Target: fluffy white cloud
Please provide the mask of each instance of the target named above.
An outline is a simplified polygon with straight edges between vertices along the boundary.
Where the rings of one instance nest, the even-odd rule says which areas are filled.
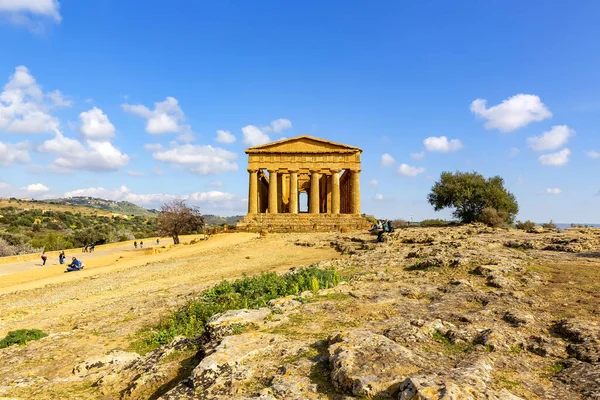
[[[379,183],[377,179],[372,179],[369,183],[370,185],[377,186]]]
[[[132,170],[130,170],[126,173],[130,176],[144,176],[144,173],[140,171]]]
[[[527,140],[529,147],[534,151],[543,151],[554,150],[563,147],[568,142],[569,138],[575,135],[575,131],[566,125],[562,125],[558,126],[553,126],[550,131],[543,132],[543,134],[539,136],[529,137]]]
[[[587,154],[586,155],[591,158],[600,158],[600,152],[594,151],[589,151],[585,153]]]
[[[31,184],[21,188],[21,190],[23,190],[34,193],[34,192],[41,193],[50,191],[49,187],[40,183],[35,183],[37,184]]]
[[[173,97],[167,97],[164,101],[154,103],[154,110],[151,110],[147,107],[140,104],[136,105],[122,104],[123,110],[147,119],[146,131],[151,134],[176,133],[187,134],[191,133],[191,129],[189,125],[184,125],[185,116],[178,103],[177,99]]]
[[[244,143],[250,146],[255,146],[263,144],[269,143],[271,140],[268,135],[259,128],[253,125],[248,125],[244,127],[243,126],[242,131],[244,139]]]
[[[282,118],[271,121],[270,125],[262,127],[260,128],[264,132],[269,132],[280,133],[284,131],[293,127],[292,122],[287,119]]]
[[[152,144],[146,144],[144,145],[144,149],[148,151],[157,151],[163,148],[162,144],[156,143]]]
[[[47,96],[51,101],[55,107],[70,107],[73,105],[73,101],[70,100],[64,97],[64,95],[59,90],[55,90],[46,94],[46,98]]]
[[[228,131],[226,130],[217,130],[217,134],[216,141],[220,143],[228,143],[226,144],[234,143],[236,140],[235,136]]]
[[[29,134],[55,132],[59,126],[59,121],[47,112],[52,108],[59,106],[63,106],[67,104],[64,100],[60,101],[57,100],[59,96],[62,98],[61,92],[53,92],[49,95],[44,95],[43,91],[29,71],[25,66],[18,66],[10,77],[0,94],[0,131],[4,130],[9,133],[16,133]],[[50,97],[50,101],[46,100]]]
[[[383,200],[383,195],[381,194],[376,194],[375,197],[376,200]]]
[[[538,96],[529,94],[518,94],[505,100],[500,104],[488,108],[486,107],[487,101],[484,99],[477,99],[472,102],[470,108],[471,112],[477,116],[486,120],[485,129],[497,129],[502,132],[510,132],[526,126],[530,123],[536,121],[540,121],[552,117],[552,114]]]
[[[77,140],[65,137],[58,131],[54,138],[46,141],[36,149],[40,152],[56,154],[58,157],[52,165],[60,171],[67,172],[75,170],[104,171],[110,171],[117,170],[127,165],[129,161],[129,156],[123,153],[107,141],[98,141],[88,140],[85,146]]]
[[[43,30],[43,23],[36,18],[47,19],[56,23],[60,23],[62,18],[59,12],[59,4],[58,0],[0,0],[0,17],[5,16],[7,21],[13,24],[26,26],[33,31],[39,31]]]
[[[407,176],[412,177],[422,174],[426,171],[425,168],[412,166],[403,163],[399,166],[398,171],[398,173],[403,176]]]
[[[462,143],[459,139],[454,139],[450,140],[445,136],[441,136],[439,137],[429,137],[423,140],[423,143],[427,151],[432,152],[440,152],[444,153],[449,152],[453,152],[461,149],[464,147]]]
[[[558,194],[562,193],[562,190],[559,188],[547,188],[546,191],[547,194]]]
[[[415,160],[419,160],[425,157],[425,152],[423,151],[420,152],[416,153],[412,153],[411,152],[410,157]]]
[[[6,143],[0,142],[0,166],[10,166],[16,163],[28,163],[30,160],[29,151],[28,153],[29,146],[29,142],[22,142],[15,144]]]
[[[114,136],[115,132],[115,127],[109,120],[106,114],[100,109],[95,107],[78,115],[81,123],[80,130],[84,137],[94,140],[103,139],[108,139]]]
[[[50,189],[47,186],[40,183],[32,184],[19,188],[17,188],[9,184],[4,182],[0,182],[0,197],[32,198],[42,198],[46,196]]]
[[[178,166],[186,167],[191,172],[201,175],[208,175],[228,171],[235,171],[239,168],[235,161],[239,157],[234,153],[220,148],[216,148],[209,145],[204,146],[187,144],[183,145],[172,143],[171,148],[157,151],[152,154],[155,160],[166,162]]]
[[[396,160],[389,154],[387,153],[385,153],[381,155],[381,158],[380,162],[382,166],[386,166],[386,167],[390,166],[394,164]]]
[[[76,190],[64,193],[64,197],[88,196],[102,198],[117,201],[129,201],[144,207],[159,208],[162,203],[175,199],[181,199],[185,200],[190,204],[199,206],[202,213],[213,213],[222,215],[229,213],[245,213],[247,205],[247,199],[234,194],[218,191],[197,192],[180,195],[162,193],[142,194],[135,193],[125,186],[121,186],[120,188],[112,190],[101,187],[89,188]]]
[[[548,166],[563,166],[568,163],[571,152],[568,148],[566,148],[559,151],[559,152],[542,155],[538,158],[541,165]]]

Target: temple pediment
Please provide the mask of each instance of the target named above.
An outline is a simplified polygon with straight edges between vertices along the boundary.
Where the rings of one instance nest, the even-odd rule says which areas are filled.
[[[292,138],[285,139],[249,148],[244,151],[248,154],[257,153],[353,153],[362,152],[361,148],[333,142],[309,136],[300,136]]]

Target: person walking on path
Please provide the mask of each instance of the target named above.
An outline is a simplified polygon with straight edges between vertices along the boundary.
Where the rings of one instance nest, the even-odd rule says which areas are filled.
[[[59,264],[64,264],[66,256],[65,255],[64,251],[62,251],[59,255]]]
[[[85,245],[84,250],[83,248],[83,252],[88,252],[88,245]]]
[[[45,266],[47,258],[47,254],[46,256],[45,252],[44,250],[41,256],[41,257],[43,264],[41,265]]]
[[[90,246],[89,251],[91,254],[95,249],[95,245],[93,242]]]
[[[137,249],[137,241],[134,241],[134,248]]]
[[[160,241],[158,237],[156,240],[156,244],[159,245]]]
[[[140,248],[143,248],[143,241],[140,241]]]

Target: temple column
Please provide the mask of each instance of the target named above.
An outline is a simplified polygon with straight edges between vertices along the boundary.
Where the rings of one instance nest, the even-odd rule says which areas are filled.
[[[331,177],[332,199],[331,204],[332,202],[331,214],[340,214],[340,174],[339,176],[340,171],[333,170]]]
[[[298,214],[298,180],[297,171],[290,171],[290,184],[289,207],[289,212],[293,214]]]
[[[351,214],[360,214],[360,183],[359,178],[360,170],[352,170],[350,178],[351,178],[351,183],[350,187],[351,191],[350,202],[350,208]]]
[[[320,184],[319,180],[320,174],[317,172],[311,172],[310,192],[309,205],[309,213],[319,214],[319,208],[320,204],[319,200],[320,188]]]
[[[278,211],[278,199],[277,180],[278,182],[277,175],[277,171],[269,171],[269,176],[268,199],[268,212],[271,214],[276,214]]]
[[[249,174],[249,186],[248,209],[248,214],[254,214],[258,212],[258,170],[248,170]]]

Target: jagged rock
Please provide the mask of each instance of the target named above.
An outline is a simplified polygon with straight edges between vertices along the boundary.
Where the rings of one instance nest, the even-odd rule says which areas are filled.
[[[490,286],[501,289],[512,289],[517,286],[517,284],[514,280],[500,276],[489,276],[487,279],[487,284]]]
[[[263,324],[268,315],[271,313],[270,308],[263,308],[251,310],[245,309],[228,311],[223,313],[217,314],[210,318],[206,326],[207,332],[211,340],[217,340],[223,337],[244,329],[252,328],[256,328]]]
[[[339,390],[345,391],[355,396],[374,396],[386,393],[390,395],[397,390],[399,384],[407,375],[418,370],[419,359],[411,351],[384,336],[367,331],[356,330],[333,334],[328,338],[329,346],[328,350],[331,368],[331,379],[335,387]]]
[[[557,322],[554,326],[556,333],[573,342],[568,345],[567,352],[572,356],[582,361],[593,362],[600,362],[600,326],[591,322],[569,319],[564,319]]]
[[[580,394],[587,399],[600,399],[600,363],[590,363],[572,359],[570,359],[563,362],[564,369],[554,377],[556,379],[568,385],[574,391]]]
[[[114,372],[126,367],[141,357],[139,354],[131,352],[126,352],[118,350],[114,350],[103,356],[93,357],[79,363],[73,367],[72,373],[79,376],[87,375],[92,372],[98,372],[101,370],[109,368]]]
[[[448,379],[441,379],[435,376],[416,376],[408,378],[400,384],[398,400],[457,400],[462,399],[467,400],[476,399],[477,392],[473,388],[466,385],[461,388],[455,383]]]
[[[543,336],[535,336],[535,335],[528,338],[525,344],[525,348],[532,353],[538,355],[542,357],[561,357],[564,353],[564,345],[560,341],[556,339]]]
[[[280,312],[290,311],[299,307],[302,303],[296,300],[296,296],[291,295],[293,296],[289,296],[270,300],[268,303],[269,307]]]
[[[502,319],[516,327],[529,324],[533,322],[535,318],[531,314],[518,310],[512,310],[506,312]]]
[[[501,347],[507,347],[506,338],[499,331],[491,329],[487,329],[482,331],[474,338],[473,343],[482,345],[489,346],[492,350],[497,349]]]

